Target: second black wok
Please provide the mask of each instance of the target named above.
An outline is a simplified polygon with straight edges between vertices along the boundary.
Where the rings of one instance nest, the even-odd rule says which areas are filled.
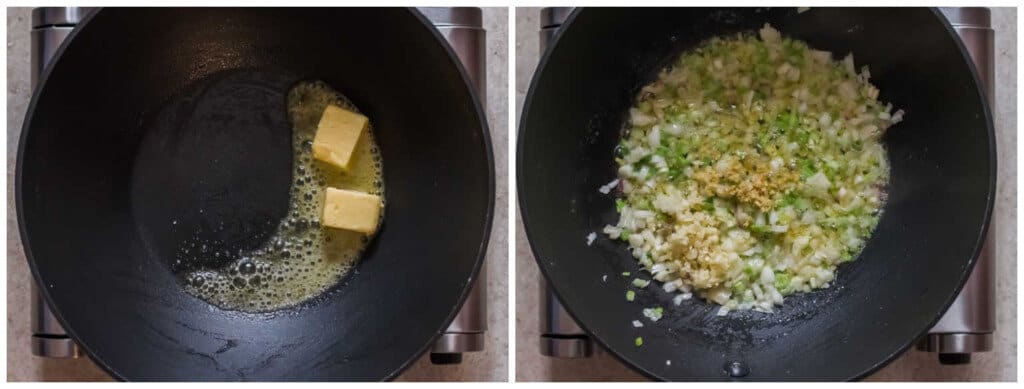
[[[991,114],[972,63],[949,24],[937,10],[920,8],[814,8],[800,14],[796,9],[590,8],[576,10],[562,26],[539,64],[524,105],[518,137],[518,190],[524,224],[537,263],[568,312],[602,345],[647,376],[669,380],[846,380],[866,376],[900,354],[941,316],[967,279],[981,246],[992,209],[996,167]],[[654,287],[643,290],[632,303],[623,297],[632,278],[619,276],[624,271],[638,272],[639,265],[623,244],[600,234],[603,227],[618,220],[613,197],[597,190],[616,177],[615,148],[621,137],[624,120],[637,92],[680,53],[711,37],[758,30],[767,22],[788,36],[840,57],[852,52],[858,66],[868,65],[881,99],[905,110],[905,120],[889,129],[884,139],[892,169],[888,195],[879,225],[857,259],[838,268],[836,280],[830,288],[792,295],[772,315],[747,310],[716,317],[717,307],[697,299],[673,305],[672,295]],[[664,318],[635,329],[630,321],[642,318],[641,309],[654,306],[665,307]],[[594,231],[599,237],[590,247],[584,238]]]

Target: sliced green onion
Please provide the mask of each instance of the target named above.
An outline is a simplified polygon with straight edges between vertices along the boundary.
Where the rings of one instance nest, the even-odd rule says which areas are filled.
[[[735,295],[742,295],[743,293],[747,288],[746,284],[742,281],[738,281],[732,285],[732,293]]]
[[[800,163],[801,173],[801,179],[805,179],[815,174],[816,172],[813,161],[808,159],[804,160]]]
[[[789,290],[791,279],[789,275],[785,273],[780,272],[775,274],[774,286],[780,292]]]
[[[630,235],[631,235],[630,231],[624,230],[623,230],[620,235],[620,239],[628,242]]]

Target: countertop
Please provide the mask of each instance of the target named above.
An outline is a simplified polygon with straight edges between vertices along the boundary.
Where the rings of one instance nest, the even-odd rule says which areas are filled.
[[[997,296],[999,307],[993,352],[974,354],[972,364],[957,366],[940,366],[935,355],[910,350],[866,380],[873,381],[1015,381],[1017,376],[1016,315],[1017,310],[1016,261],[1016,113],[1016,8],[994,8],[992,14],[995,36],[996,61],[995,66],[996,82],[995,121],[998,152],[998,188],[994,220],[997,267]],[[516,381],[638,381],[646,379],[608,354],[600,352],[591,359],[571,360],[544,357],[539,353],[538,292],[538,270],[519,217],[517,203],[516,228]],[[516,98],[518,118],[538,57],[539,8],[516,8]]]
[[[508,376],[507,247],[507,163],[508,123],[507,8],[485,8],[483,12],[484,27],[487,31],[487,104],[497,179],[494,221],[486,258],[488,291],[488,328],[484,352],[465,354],[462,365],[434,366],[425,354],[399,377],[399,381],[506,381]],[[17,145],[23,119],[30,97],[29,45],[30,8],[8,8],[7,31],[7,80],[7,163],[8,167],[7,242],[8,263],[7,268],[7,377],[8,381],[108,381],[112,378],[86,358],[71,360],[54,360],[32,356],[29,348],[30,276],[18,233],[13,197],[13,176]]]

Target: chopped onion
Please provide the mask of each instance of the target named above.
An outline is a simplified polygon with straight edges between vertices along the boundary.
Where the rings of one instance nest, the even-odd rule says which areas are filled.
[[[599,188],[599,192],[603,194],[607,194],[611,192],[612,189],[616,187],[619,183],[620,179],[617,178],[607,184],[602,186]]]
[[[692,298],[692,294],[690,293],[683,293],[676,295],[673,299],[673,303],[676,305],[681,305],[682,301]]]
[[[642,312],[643,315],[652,321],[655,322],[661,319],[663,314],[663,310],[659,306],[654,308],[644,308]]]
[[[877,100],[880,90],[870,83],[870,71],[865,66],[858,71],[852,54],[834,60],[831,52],[813,49],[765,24],[756,35],[717,38],[704,44],[699,55],[686,53],[641,90],[632,109],[617,161],[623,197],[617,223],[602,230],[610,239],[622,241],[650,278],[633,280],[633,291],[656,280],[677,305],[695,294],[721,306],[719,314],[750,309],[769,313],[789,294],[834,284],[837,264],[850,260],[877,224],[889,171],[885,151],[880,139],[893,124],[903,120],[904,112]]]

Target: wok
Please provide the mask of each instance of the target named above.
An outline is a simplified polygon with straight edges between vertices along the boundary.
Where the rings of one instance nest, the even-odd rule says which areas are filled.
[[[490,229],[494,195],[493,161],[483,111],[463,68],[437,31],[416,10],[364,8],[346,9],[203,9],[118,8],[97,10],[83,21],[61,47],[53,63],[43,76],[29,107],[18,151],[16,195],[20,231],[31,269],[45,298],[68,333],[96,363],[121,380],[376,380],[392,378],[424,352],[455,316],[480,268]],[[382,156],[387,200],[383,225],[356,267],[320,297],[294,307],[266,313],[245,313],[218,308],[185,292],[171,268],[175,246],[186,236],[179,232],[199,226],[228,225],[206,238],[226,242],[226,249],[258,245],[285,214],[291,172],[290,126],[282,120],[286,87],[302,79],[321,79],[350,98],[371,119]],[[217,106],[218,111],[175,128],[152,125],[167,103],[190,92],[196,107],[213,92],[204,89],[209,81],[244,73],[272,74]],[[254,110],[246,96],[280,96],[266,111]],[[166,140],[149,142],[154,130]]]
[[[975,69],[953,30],[937,10],[918,8],[814,8],[801,13],[794,9],[590,8],[575,10],[561,28],[537,67],[524,105],[518,139],[518,176],[520,205],[526,232],[538,265],[568,312],[591,336],[625,362],[652,378],[668,380],[843,380],[864,377],[896,357],[935,322],[954,299],[972,269],[986,232],[994,197],[996,165],[992,119]],[[785,34],[840,57],[852,51],[858,66],[869,65],[873,82],[882,91],[879,98],[907,111],[904,121],[890,128],[884,138],[891,166],[891,178],[881,220],[858,259],[840,267],[831,288],[792,295],[772,314],[744,311],[716,317],[717,307],[695,298],[676,306],[656,284],[637,293],[635,303],[623,298],[632,278],[619,276],[623,271],[638,272],[639,266],[621,242],[611,241],[599,231],[618,220],[613,195],[603,195],[596,190],[616,177],[614,150],[635,94],[680,53],[709,38],[745,31],[754,32],[767,21]],[[642,308],[664,306],[664,317],[655,323],[642,318]],[[600,236],[590,247],[584,242],[591,231]],[[632,328],[635,318],[645,321],[643,328]],[[635,337],[643,337],[643,346],[634,345]]]

